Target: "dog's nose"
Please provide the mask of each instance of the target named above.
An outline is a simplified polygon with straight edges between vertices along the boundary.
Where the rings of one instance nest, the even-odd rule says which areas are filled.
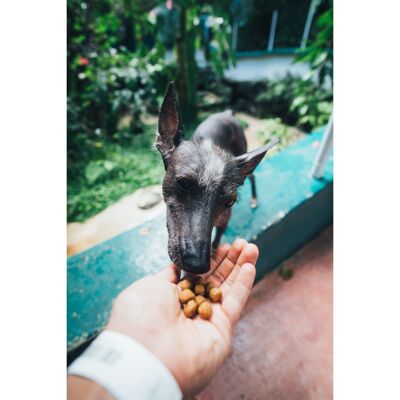
[[[185,271],[197,274],[200,274],[208,272],[210,268],[210,247],[205,243],[189,243],[187,244],[182,258],[183,260],[183,268]]]

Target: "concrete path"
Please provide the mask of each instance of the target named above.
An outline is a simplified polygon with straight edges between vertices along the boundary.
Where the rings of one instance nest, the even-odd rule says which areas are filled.
[[[150,209],[142,209],[138,207],[142,194],[144,190],[153,190],[157,193],[161,193],[161,185],[154,186],[140,189],[129,195],[124,197],[101,212],[81,223],[76,222],[67,224],[67,255],[70,256],[87,249],[132,228],[160,215],[165,212],[165,203],[162,201]]]
[[[332,400],[332,358],[333,346],[332,342],[333,260],[333,247],[332,228],[329,228],[292,257],[284,264],[294,270],[294,277],[286,282],[275,272],[268,275],[255,285],[244,313],[235,330],[232,353],[211,383],[196,399],[201,400],[215,400],[220,399],[237,400]]]

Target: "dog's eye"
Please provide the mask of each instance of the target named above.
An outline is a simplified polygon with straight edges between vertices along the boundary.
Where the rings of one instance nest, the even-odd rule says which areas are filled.
[[[193,187],[194,183],[190,180],[185,178],[181,178],[176,181],[176,185],[179,190],[186,192],[190,192],[190,191]]]
[[[226,208],[229,208],[233,206],[236,201],[236,199],[233,199],[229,202],[225,204]]]

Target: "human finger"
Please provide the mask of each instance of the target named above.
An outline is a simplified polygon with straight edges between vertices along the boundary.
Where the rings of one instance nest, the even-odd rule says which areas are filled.
[[[157,274],[156,275],[171,282],[175,284],[178,283],[180,275],[180,268],[179,268],[173,263],[172,263],[163,269]]]
[[[251,243],[247,243],[241,252],[233,269],[232,267],[230,274],[221,286],[221,291],[222,289],[224,296],[228,293],[234,283],[239,272],[241,267],[246,263],[250,263],[251,264],[256,265],[257,260],[259,255],[259,251],[256,245]]]
[[[236,239],[227,253],[224,259],[220,263],[206,278],[207,282],[214,284],[217,286],[221,286],[226,279],[228,278],[234,267],[243,249],[247,245],[247,241],[243,239]]]
[[[238,320],[243,309],[246,303],[255,279],[256,271],[255,266],[250,263],[245,263],[239,270],[234,281],[230,290],[227,295],[223,297],[221,307],[228,317],[233,327]]]

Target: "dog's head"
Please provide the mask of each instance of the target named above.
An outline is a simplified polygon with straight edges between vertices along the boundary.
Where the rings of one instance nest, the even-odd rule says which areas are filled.
[[[267,145],[256,150],[236,157],[222,150],[208,141],[197,142],[193,140],[184,140],[184,132],[179,113],[176,97],[174,83],[170,83],[160,111],[158,123],[158,134],[156,140],[156,146],[161,155],[166,171],[163,183],[163,194],[167,207],[167,225],[169,237],[168,248],[170,258],[179,267],[186,271],[198,274],[208,272],[210,267],[211,243],[211,233],[218,220],[229,215],[230,208],[236,200],[238,187],[243,184],[246,177],[251,174],[271,146]]]

